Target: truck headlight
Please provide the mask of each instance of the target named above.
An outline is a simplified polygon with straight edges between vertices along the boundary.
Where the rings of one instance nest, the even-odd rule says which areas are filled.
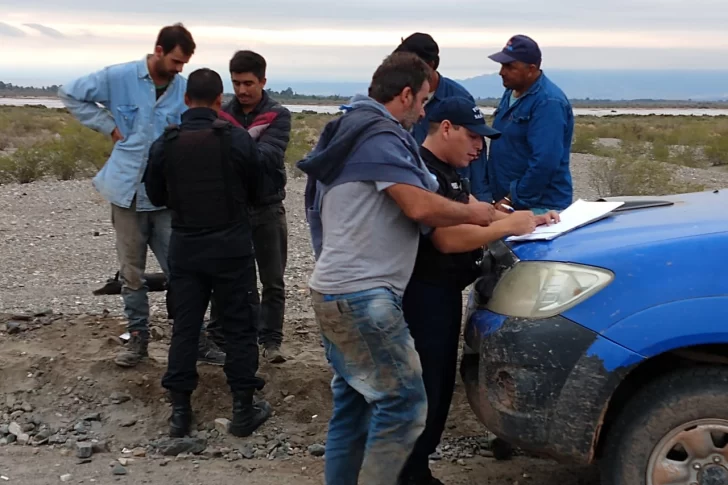
[[[562,313],[588,298],[608,285],[614,278],[614,274],[610,271],[600,268],[571,263],[549,262],[520,261],[505,272],[497,284],[490,299],[486,305],[488,310],[506,316],[525,318],[548,318]]]

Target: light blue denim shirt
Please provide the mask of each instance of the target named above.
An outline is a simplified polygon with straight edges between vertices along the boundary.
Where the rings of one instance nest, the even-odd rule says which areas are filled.
[[[68,110],[84,125],[103,134],[110,135],[114,127],[118,127],[124,139],[116,143],[108,160],[93,180],[93,185],[107,201],[120,207],[129,208],[136,194],[136,211],[161,210],[150,203],[142,180],[152,143],[162,134],[167,125],[181,123],[181,115],[187,108],[184,101],[187,80],[180,75],[176,75],[163,95],[157,101],[154,83],[149,73],[146,56],[140,60],[109,66],[63,85],[59,90],[58,95]]]

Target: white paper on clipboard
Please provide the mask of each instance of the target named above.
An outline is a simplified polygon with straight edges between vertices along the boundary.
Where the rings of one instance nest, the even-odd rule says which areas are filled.
[[[532,233],[520,236],[510,236],[506,241],[527,241],[552,240],[559,236],[578,228],[587,225],[604,217],[612,211],[622,206],[624,202],[615,201],[611,202],[592,202],[579,199],[560,213],[560,222],[549,226],[545,225],[540,226]]]

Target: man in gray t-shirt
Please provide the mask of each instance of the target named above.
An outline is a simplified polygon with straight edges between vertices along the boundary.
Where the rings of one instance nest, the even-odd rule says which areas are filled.
[[[425,426],[427,403],[420,360],[402,313],[402,295],[413,270],[421,232],[428,233],[429,228],[467,224],[489,225],[494,215],[493,206],[480,202],[465,204],[451,201],[435,193],[438,185],[420,158],[418,145],[407,130],[424,114],[430,68],[414,54],[394,53],[376,70],[367,96],[355,96],[345,115],[327,124],[314,151],[297,165],[309,176],[306,194],[306,208],[317,261],[310,282],[313,305],[328,360],[334,371],[332,385],[334,408],[327,436],[325,477],[327,485],[354,485],[358,483],[396,485],[398,475]]]
[[[354,181],[335,186],[328,191],[323,201],[321,215],[324,229],[322,250],[309,283],[311,289],[324,294],[347,294],[382,287],[390,288],[396,295],[402,296],[413,270],[419,242],[419,230],[429,230],[408,217],[386,190],[396,184],[380,181]],[[362,157],[375,156],[387,147],[388,154],[404,149],[395,137],[385,134],[375,136],[350,155],[352,160]],[[427,168],[422,164],[421,168],[424,172]]]

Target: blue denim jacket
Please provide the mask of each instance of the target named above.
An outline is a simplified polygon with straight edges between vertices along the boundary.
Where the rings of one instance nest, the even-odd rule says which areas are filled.
[[[511,90],[506,90],[494,115],[493,127],[502,132],[502,136],[491,143],[487,166],[487,177],[492,200],[497,201],[510,194],[514,209],[546,209],[563,210],[572,203],[573,192],[570,168],[570,154],[574,123],[573,111],[565,94],[542,73],[539,79],[509,108]]]
[[[103,134],[110,135],[114,127],[118,127],[124,139],[116,143],[108,160],[93,180],[93,185],[107,201],[120,207],[129,208],[136,194],[136,211],[159,210],[149,200],[142,180],[152,143],[162,134],[167,125],[181,123],[181,115],[187,108],[184,102],[184,93],[186,89],[186,79],[177,74],[163,95],[157,101],[154,83],[149,73],[146,57],[140,60],[109,66],[63,85],[57,94],[69,111],[84,125]]]
[[[425,117],[413,127],[412,133],[419,146],[423,143],[427,135],[429,124],[429,116],[438,104],[445,98],[453,96],[458,96],[473,100],[472,96],[465,88],[455,81],[446,77],[440,76],[440,81],[438,87],[425,107]],[[467,167],[458,169],[458,173],[464,178],[468,178],[470,185],[470,190],[476,199],[487,202],[491,202],[489,192],[486,183],[486,149],[484,149],[479,157],[475,160]]]

